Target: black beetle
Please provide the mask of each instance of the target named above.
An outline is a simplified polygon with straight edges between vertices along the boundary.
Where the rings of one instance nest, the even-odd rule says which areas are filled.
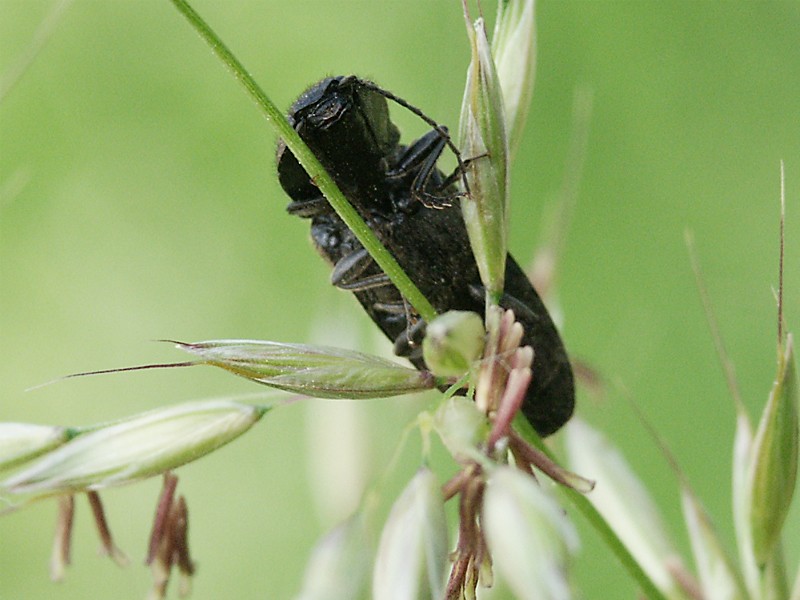
[[[459,194],[435,164],[449,140],[446,131],[396,96],[352,75],[326,78],[309,88],[290,108],[288,119],[358,212],[439,314],[448,310],[468,310],[483,314],[485,296],[459,208],[448,203]],[[319,253],[333,266],[332,284],[353,292],[371,318],[395,345],[396,354],[407,357],[418,368],[426,368],[419,347],[408,340],[415,314],[325,199],[290,151],[280,142],[277,154],[277,167],[280,184],[292,200],[287,209],[290,214],[311,219],[311,236]],[[513,309],[525,332],[523,343],[534,347],[533,379],[521,410],[540,435],[545,436],[557,431],[571,416],[574,406],[574,386],[572,370],[563,343],[541,299],[518,264],[508,256],[502,307]],[[409,145],[401,145],[399,129],[390,121],[387,98],[392,99],[424,118],[434,129]]]

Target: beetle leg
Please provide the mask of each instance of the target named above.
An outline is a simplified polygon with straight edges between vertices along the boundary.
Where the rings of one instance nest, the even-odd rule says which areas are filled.
[[[525,303],[511,295],[504,292],[498,303],[502,308],[509,308],[514,311],[514,315],[518,321],[526,321],[533,322],[540,321],[541,317],[533,311]],[[481,285],[474,284],[469,287],[469,292],[472,297],[482,302],[486,300],[486,288]]]
[[[373,303],[372,307],[376,310],[392,315],[399,315],[408,316],[408,306],[404,303]]]
[[[405,331],[398,336],[394,342],[394,351],[395,355],[412,359],[417,359],[422,357],[422,347],[421,343],[425,335],[427,323],[421,319],[406,327]]]
[[[324,196],[319,196],[313,198],[301,200],[295,200],[289,203],[286,208],[288,213],[302,218],[309,218],[333,212],[332,209]]]
[[[445,143],[439,132],[434,130],[427,133],[413,142],[402,152],[393,166],[387,173],[387,177],[392,178],[400,178],[418,170],[432,155],[434,159],[434,163],[441,155],[443,151]]]
[[[373,263],[369,254],[363,247],[344,256],[334,265],[331,277],[331,283],[338,288],[355,292],[392,284],[390,280],[383,272],[361,277],[365,270]]]
[[[452,173],[445,178],[440,187],[440,189],[446,189],[458,180],[462,178],[466,169],[473,161],[488,157],[490,155],[486,152],[471,158],[463,159],[460,165],[456,167]],[[461,196],[466,195],[462,193],[457,195]]]
[[[411,308],[405,298],[401,296],[402,307],[404,315],[405,326],[403,332],[394,339],[394,353],[398,356],[402,356],[414,361],[422,361],[422,341],[425,335],[426,329],[426,322],[411,312]]]
[[[442,192],[455,180],[450,180],[446,185],[442,183],[436,165],[449,139],[436,129],[424,135],[407,147],[398,159],[395,165],[387,173],[387,178],[399,178],[414,174],[413,180],[410,187],[411,198],[419,201],[428,208],[441,209],[452,205],[452,200],[462,194],[447,194]],[[442,128],[445,134],[447,129]],[[460,167],[457,172],[461,172]]]
[[[356,292],[364,291],[369,289],[391,285],[391,281],[388,276],[382,273],[370,276],[352,282],[333,284],[340,289]]]
[[[514,313],[517,321],[537,322],[541,320],[540,316],[524,303],[515,297],[509,294],[504,292],[498,303],[502,308],[511,309]],[[474,284],[469,286],[470,295],[483,302],[486,298],[485,286]]]

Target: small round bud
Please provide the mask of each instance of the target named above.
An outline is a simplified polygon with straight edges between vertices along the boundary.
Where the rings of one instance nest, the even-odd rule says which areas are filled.
[[[425,338],[422,345],[425,362],[434,374],[441,376],[460,376],[468,372],[474,362],[482,356],[485,340],[485,332],[481,318],[477,313],[464,311],[450,311],[438,317],[428,324]]]

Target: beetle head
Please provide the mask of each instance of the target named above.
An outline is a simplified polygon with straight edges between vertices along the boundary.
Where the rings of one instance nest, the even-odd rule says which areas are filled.
[[[386,159],[398,146],[400,133],[390,120],[387,102],[385,98],[353,76],[340,76],[322,80],[303,93],[290,109],[289,119],[299,134],[347,196],[356,201],[366,191],[383,185],[386,173]],[[281,141],[277,160],[279,180],[285,191],[295,200],[303,200],[319,196],[319,192],[294,156]]]

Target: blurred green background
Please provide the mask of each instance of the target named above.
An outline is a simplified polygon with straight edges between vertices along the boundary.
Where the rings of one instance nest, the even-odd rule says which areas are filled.
[[[189,399],[258,391],[253,385],[209,369],[153,371],[72,380],[33,391],[24,389],[67,373],[184,358],[155,339],[244,338],[328,342],[387,351],[353,299],[328,285],[328,269],[309,246],[307,223],[287,216],[274,169],[275,135],[244,93],[168,1],[75,1],[64,14],[47,45],[0,106],[0,420],[68,424],[91,423]],[[797,3],[538,2],[539,58],[535,94],[523,146],[513,169],[511,249],[520,262],[530,261],[541,237],[543,217],[576,167],[569,156],[575,89],[590,89],[593,98],[588,151],[558,284],[567,348],[613,382],[602,401],[582,393],[578,412],[619,444],[662,508],[681,552],[688,553],[673,475],[628,403],[633,398],[671,448],[728,542],[732,542],[728,486],[734,413],[702,313],[684,242],[684,229],[693,229],[707,282],[747,405],[756,417],[774,378],[780,159],[786,160],[788,221],[785,305],[789,327],[800,321],[798,194],[800,179],[800,7]],[[287,598],[298,590],[307,553],[318,536],[351,508],[362,484],[379,476],[405,424],[426,404],[422,399],[362,402],[303,402],[272,413],[235,444],[179,471],[191,514],[191,542],[199,568],[193,598]],[[354,73],[373,79],[452,127],[457,124],[468,51],[459,1],[196,1],[196,6],[280,106],[287,107],[304,88],[326,75]],[[0,520],[0,598],[143,598],[150,578],[141,564],[159,483],[150,482],[103,493],[112,529],[134,564],[122,571],[100,556],[86,504],[79,498],[73,564],[65,582],[55,587],[46,576],[56,504],[48,500]],[[633,598],[634,586],[578,516],[583,548],[575,566],[576,581],[586,598]],[[25,51],[53,2],[0,0],[0,73],[5,74]],[[397,490],[419,465],[418,438],[414,436],[388,488]],[[412,116],[392,109],[408,140],[426,130]],[[800,556],[800,536],[787,536],[790,569]],[[787,532],[798,531],[800,511],[793,510]]]

